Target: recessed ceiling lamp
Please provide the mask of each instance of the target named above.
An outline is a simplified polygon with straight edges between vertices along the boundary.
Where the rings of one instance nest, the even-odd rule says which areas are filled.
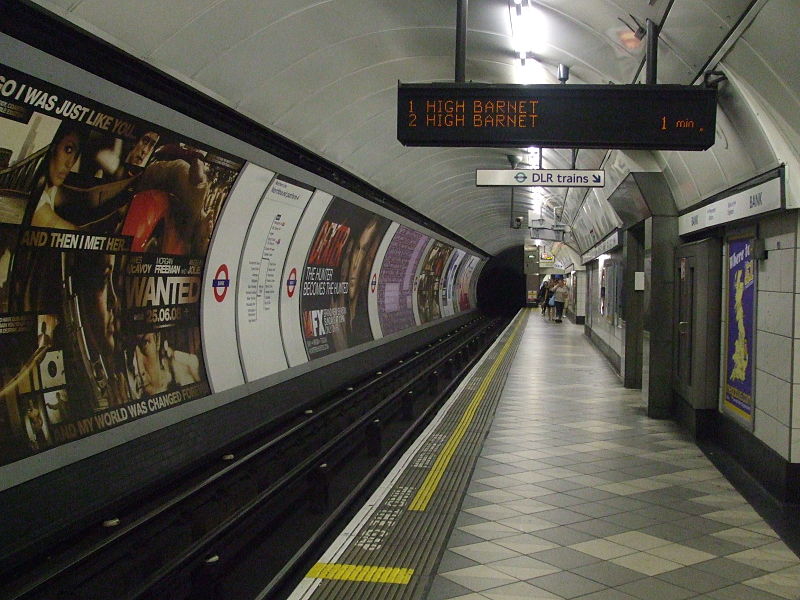
[[[542,12],[534,6],[531,0],[512,0],[509,6],[514,51],[518,57],[520,64],[525,65],[527,60],[534,58],[534,53],[539,52],[546,46],[547,34],[546,24]]]

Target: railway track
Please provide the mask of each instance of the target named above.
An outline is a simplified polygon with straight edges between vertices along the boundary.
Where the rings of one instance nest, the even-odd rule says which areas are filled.
[[[205,468],[173,482],[105,522],[88,528],[82,534],[3,574],[0,598],[34,600],[86,600],[170,598],[279,598],[303,572],[309,561],[355,510],[404,448],[433,415],[440,402],[502,330],[506,322],[480,317],[338,392],[306,404],[282,421],[231,448]]]

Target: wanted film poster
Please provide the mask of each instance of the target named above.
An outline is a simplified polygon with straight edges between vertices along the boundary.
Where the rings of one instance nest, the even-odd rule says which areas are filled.
[[[209,394],[199,327],[200,290],[206,255],[214,224],[244,162],[198,142],[63,89],[0,65],[0,466]]]

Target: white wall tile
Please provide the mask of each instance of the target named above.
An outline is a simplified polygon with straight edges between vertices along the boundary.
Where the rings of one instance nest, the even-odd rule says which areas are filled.
[[[782,249],[796,247],[796,232],[798,224],[797,213],[794,211],[781,213],[765,218],[759,222],[759,235],[765,242],[765,247],[767,250]]]
[[[794,383],[792,386],[792,427],[796,429],[800,429],[800,383]]]
[[[756,386],[755,401],[758,408],[777,420],[784,425],[791,426],[791,418],[792,384],[777,378],[759,369],[756,372]]]
[[[789,444],[791,431],[789,427],[782,424],[764,412],[756,408],[755,421],[755,436],[762,441],[778,453],[784,458],[789,459],[790,451]]]
[[[758,275],[758,287],[759,291],[769,291],[788,292],[794,290],[794,283],[796,270],[795,259],[795,249],[791,249],[773,250],[768,253],[768,260],[757,261]]]
[[[793,340],[794,348],[793,365],[792,382],[800,382],[800,340],[797,339]]]
[[[790,462],[795,463],[800,463],[800,428],[792,429],[791,446],[791,455]]]
[[[796,292],[800,293],[800,261],[796,260],[795,269],[795,292]]]
[[[793,337],[794,320],[793,315],[794,294],[778,292],[759,291],[757,309],[757,329],[788,337]]]
[[[756,336],[756,368],[762,370],[788,382],[792,380],[792,339],[774,334],[764,331],[759,331]]]
[[[800,294],[794,294],[794,338],[800,338]]]

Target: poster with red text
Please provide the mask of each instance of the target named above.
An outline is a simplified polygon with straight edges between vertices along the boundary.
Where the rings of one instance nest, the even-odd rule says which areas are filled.
[[[3,93],[0,99],[0,465],[204,396],[209,393],[201,343],[199,306],[206,253],[219,214],[242,167],[243,161],[176,133],[6,67],[0,66]]]

